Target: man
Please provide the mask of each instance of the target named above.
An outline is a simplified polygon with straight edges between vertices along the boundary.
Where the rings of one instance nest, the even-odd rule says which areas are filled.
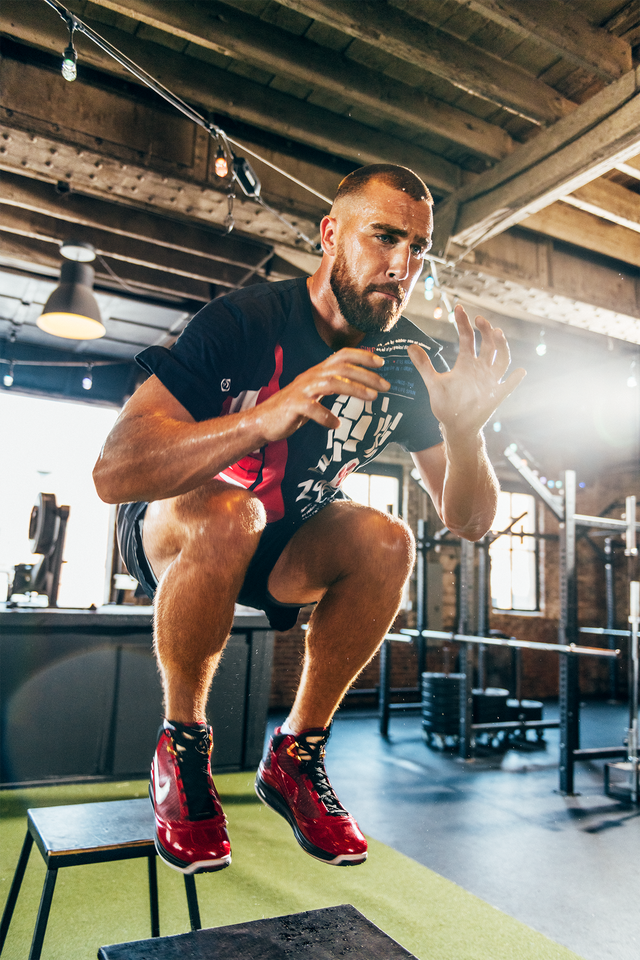
[[[455,308],[461,349],[452,372],[438,356],[439,346],[401,316],[431,243],[432,201],[426,185],[408,169],[387,164],[364,167],[342,180],[331,213],[321,221],[322,263],[312,278],[246,288],[209,304],[192,320],[171,351],[149,347],[137,359],[152,375],[130,399],[109,436],[94,472],[98,493],[106,502],[119,503],[119,538],[126,566],[155,600],[155,647],[164,688],[166,716],[153,761],[150,791],[155,808],[157,851],[168,864],[185,873],[217,870],[231,863],[226,821],[210,773],[211,734],[204,715],[209,686],[231,628],[235,600],[263,609],[276,629],[291,628],[301,605],[316,604],[309,621],[301,682],[288,719],[274,734],[255,781],[259,797],[290,822],[298,842],[308,854],[336,866],[362,863],[368,854],[365,838],[334,793],[324,768],[324,750],[333,714],[352,682],[378,649],[395,616],[414,561],[413,536],[401,520],[347,500],[339,492],[343,478],[394,440],[409,449],[439,514],[452,533],[476,541],[488,531],[496,509],[497,483],[485,453],[482,426],[525,374],[518,370],[502,383],[510,358],[505,336],[482,318],[475,320],[483,341],[476,357],[474,333],[464,309]]]

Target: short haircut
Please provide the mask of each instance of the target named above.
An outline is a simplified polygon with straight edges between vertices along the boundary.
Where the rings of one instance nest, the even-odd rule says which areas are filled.
[[[394,189],[406,192],[415,202],[424,200],[432,204],[433,200],[430,191],[424,182],[409,168],[399,165],[387,163],[377,163],[361,167],[346,176],[339,185],[335,196],[334,203],[348,196],[361,193],[371,181],[380,182]]]

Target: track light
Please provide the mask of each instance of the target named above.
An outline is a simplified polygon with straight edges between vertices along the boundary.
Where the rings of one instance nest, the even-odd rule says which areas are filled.
[[[92,376],[92,364],[88,363],[87,366],[87,371],[82,381],[82,385],[83,389],[87,391],[91,390],[93,385]]]
[[[226,155],[221,145],[219,144],[214,163],[214,168],[216,176],[222,179],[227,178],[229,171],[229,167]]]
[[[14,381],[13,370],[14,372],[14,364],[12,360],[9,367],[9,371],[3,376],[3,380],[4,386],[8,388],[12,386]]]
[[[55,336],[67,339],[90,340],[104,336],[106,329],[102,323],[98,305],[92,291],[95,274],[94,269],[86,263],[66,260],[61,266],[61,282],[49,297],[41,315],[36,322],[40,329]]]

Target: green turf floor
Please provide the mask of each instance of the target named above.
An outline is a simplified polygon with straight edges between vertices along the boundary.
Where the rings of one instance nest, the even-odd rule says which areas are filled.
[[[447,880],[379,842],[371,840],[368,862],[350,869],[330,867],[308,857],[298,848],[286,823],[256,799],[250,773],[222,775],[216,778],[228,818],[233,848],[233,864],[228,870],[196,878],[203,927],[217,926],[349,903],[422,960],[575,960],[577,955],[496,909]],[[149,937],[148,894],[146,859],[61,869],[59,874],[41,960],[94,960],[99,946]],[[0,792],[0,902],[4,904],[24,836],[26,808],[146,796],[147,782],[60,786]],[[45,871],[43,860],[34,846],[2,960],[21,960],[27,956]],[[190,929],[181,874],[158,864],[161,935],[183,933]]]

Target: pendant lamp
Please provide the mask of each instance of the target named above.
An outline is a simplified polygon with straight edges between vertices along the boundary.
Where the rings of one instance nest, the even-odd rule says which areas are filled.
[[[58,337],[76,340],[88,340],[97,339],[105,335],[106,330],[102,322],[99,308],[92,290],[95,274],[94,268],[87,263],[65,260],[61,267],[60,284],[51,294],[46,303],[42,313],[36,322],[38,327],[48,333]]]

